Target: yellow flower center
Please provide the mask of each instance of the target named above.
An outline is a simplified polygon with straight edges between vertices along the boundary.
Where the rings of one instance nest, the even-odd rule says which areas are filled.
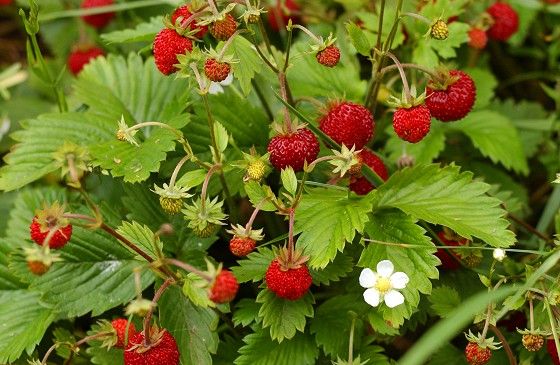
[[[384,277],[379,277],[375,285],[375,287],[379,292],[384,294],[384,293],[388,292],[391,288],[391,284],[389,279]]]

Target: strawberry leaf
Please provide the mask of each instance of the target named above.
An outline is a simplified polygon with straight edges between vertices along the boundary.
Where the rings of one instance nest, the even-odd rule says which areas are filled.
[[[102,347],[104,341],[100,340],[95,340],[87,342],[89,346],[85,352],[91,357],[91,363],[99,365],[123,365],[124,363],[123,350],[115,348],[107,349],[106,347]],[[94,335],[95,333],[100,331],[100,327],[98,324],[94,324],[91,329],[88,333],[88,335]]]
[[[150,228],[145,225],[142,225],[134,221],[131,222],[123,221],[121,226],[116,231],[132,242],[145,253],[155,260],[157,259],[156,248],[156,244],[160,252],[163,248],[163,245],[159,237],[155,237],[154,233]],[[141,261],[145,260],[131,249],[129,249],[131,253],[135,254],[136,258]]]
[[[497,199],[486,195],[491,186],[482,182],[472,180],[472,173],[468,172],[461,173],[458,166],[449,166],[441,168],[437,165],[421,165],[402,170],[392,175],[389,180],[370,195],[375,209],[380,209],[384,207],[395,207],[416,218],[435,224],[439,224],[449,227],[460,235],[469,239],[474,236],[495,247],[508,247],[515,243],[515,234],[508,230],[509,222],[503,218],[505,211],[499,207],[501,202]]]
[[[332,262],[323,269],[309,269],[310,273],[313,279],[313,283],[316,285],[328,285],[332,282],[340,281],[340,279],[346,277],[348,273],[352,271],[354,265],[352,257],[343,253],[339,253],[336,257]]]
[[[255,76],[255,75],[259,73],[263,64],[252,44],[246,38],[237,35],[233,40],[230,46],[230,50],[232,50],[236,59],[241,61],[232,64],[232,70],[235,77],[239,82],[242,90],[245,95],[247,95],[251,92],[252,88],[251,82]]]
[[[348,192],[331,189],[315,188],[317,189],[309,189],[308,193],[304,195],[302,200],[296,211],[296,232],[302,232],[297,241],[297,247],[303,249],[304,254],[310,256],[309,265],[313,269],[325,268],[330,262],[334,260],[338,252],[344,249],[346,242],[352,242],[357,232],[361,233],[367,220],[367,213],[371,211],[371,200],[348,196]]]
[[[140,23],[134,28],[115,31],[101,34],[101,39],[109,44],[118,43],[150,42],[154,39],[156,35],[162,28],[162,16],[150,18],[149,22]]]
[[[405,141],[398,137],[394,132],[392,126],[388,127],[387,130],[389,137],[386,147],[389,152],[389,161],[398,161],[403,154],[413,157],[415,164],[428,164],[433,162],[440,154],[444,150],[446,138],[444,133],[445,129],[440,123],[432,123],[429,134],[423,139],[421,143],[412,144]]]
[[[255,302],[262,303],[258,314],[262,319],[262,324],[263,328],[270,327],[270,335],[272,339],[281,342],[286,339],[290,339],[294,337],[297,331],[304,332],[306,321],[306,317],[313,317],[313,306],[314,300],[311,294],[307,293],[304,297],[298,300],[288,300],[280,298],[276,295],[267,289],[264,289],[259,292]]]
[[[250,282],[248,281],[257,282],[263,280],[266,272],[271,262],[274,258],[274,254],[272,250],[268,248],[260,248],[256,251],[251,253],[244,259],[238,261],[238,266],[231,267],[231,269],[239,283]]]
[[[458,292],[453,288],[443,285],[433,289],[431,294],[428,299],[430,300],[432,310],[439,316],[442,318],[446,318],[451,312],[461,304],[461,298]]]

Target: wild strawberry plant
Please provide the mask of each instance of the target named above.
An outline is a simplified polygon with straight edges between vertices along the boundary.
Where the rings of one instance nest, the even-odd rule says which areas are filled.
[[[559,364],[558,234],[560,230],[560,179],[558,62],[560,6],[557,1],[450,0],[308,1],[51,0],[24,4],[18,15],[27,39],[27,66],[10,66],[0,74],[2,128],[4,160],[0,173],[4,217],[0,231],[0,363],[67,364],[298,364]],[[18,20],[14,6],[3,9]]]

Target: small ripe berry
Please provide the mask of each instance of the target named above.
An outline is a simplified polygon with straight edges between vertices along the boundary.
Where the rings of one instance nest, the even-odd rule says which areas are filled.
[[[85,66],[92,60],[96,58],[104,55],[104,51],[98,47],[93,47],[85,49],[77,49],[73,51],[69,54],[67,63],[70,71],[73,75],[79,74]]]
[[[560,365],[560,359],[559,359],[554,339],[550,338],[551,339],[547,339],[547,351],[549,354],[554,365]]]
[[[284,270],[278,260],[279,259],[274,259],[271,263],[266,272],[265,279],[268,289],[275,293],[278,297],[290,300],[297,300],[307,293],[312,283],[312,279],[306,264],[301,264],[299,268]]]
[[[39,222],[38,216],[35,216],[32,221],[30,228],[30,234],[33,241],[42,246],[50,231],[49,225],[55,225],[55,222],[50,222],[48,218],[46,222]],[[70,239],[72,235],[72,226],[73,225],[69,224],[63,227],[58,227],[55,233],[51,237],[49,243],[49,247],[52,249],[58,249],[64,247]]]
[[[192,51],[193,45],[191,40],[178,34],[174,29],[165,28],[159,32],[155,38],[153,45],[153,50],[155,62],[158,69],[165,75],[169,75],[179,70],[174,66],[180,62],[177,59],[177,55]]]
[[[235,20],[231,14],[227,14],[223,20],[219,20],[209,25],[209,31],[215,39],[225,41],[233,35],[237,29],[237,24]]]
[[[393,127],[397,135],[404,140],[411,143],[416,143],[422,140],[427,135],[430,130],[431,122],[431,117],[429,109],[424,105],[419,105],[408,108],[398,108],[393,115]]]
[[[487,44],[488,40],[488,37],[485,31],[479,28],[471,28],[468,33],[469,37],[469,41],[468,44],[471,48],[478,49],[480,50],[485,48]]]
[[[432,25],[430,33],[431,37],[437,40],[443,40],[447,39],[449,35],[449,31],[448,26],[446,22],[440,19],[439,19]]]
[[[82,16],[83,21],[92,26],[98,29],[104,28],[107,25],[112,21],[116,14],[115,12],[108,12],[106,13],[97,14],[91,15],[86,15]],[[84,0],[81,4],[81,8],[84,9],[113,5],[115,0]]]
[[[181,21],[181,25],[184,26],[185,22],[193,15],[188,6],[189,5],[183,5],[174,11],[171,17],[171,22],[175,25],[179,17],[182,17]],[[202,39],[208,30],[208,26],[201,26],[197,24],[195,20],[189,23],[189,30],[198,30],[195,36]]]
[[[253,251],[256,245],[256,241],[248,237],[241,237],[235,236],[230,240],[229,245],[230,250],[236,257],[242,257],[246,256]]]
[[[41,261],[37,261],[33,260],[34,261],[27,261],[27,265],[30,272],[35,275],[37,276],[41,276],[45,274],[49,269],[50,267],[45,264],[45,263]]]
[[[293,0],[277,0],[276,5],[273,7],[269,8],[267,12],[268,22],[270,26],[273,31],[278,32],[287,25],[291,18],[294,24],[300,23],[300,19],[295,13],[299,12],[300,8],[298,4]]]
[[[235,297],[238,291],[239,285],[235,277],[231,271],[223,269],[219,273],[216,277],[213,285],[210,291],[209,295],[209,299],[215,303],[220,304],[226,303],[232,301]]]
[[[130,341],[132,337],[136,334],[136,329],[133,323],[128,324],[128,320],[123,318],[115,318],[111,323],[112,326],[116,333],[117,342],[115,343],[114,347],[119,348],[125,348],[126,329],[128,325],[128,341]]]
[[[319,121],[319,128],[336,142],[345,145],[349,148],[355,146],[356,150],[362,149],[372,137],[374,132],[375,124],[373,117],[369,110],[361,105],[346,101],[332,103],[329,107],[327,112]]]
[[[374,170],[383,180],[388,180],[388,174],[386,166],[380,158],[372,152],[366,149],[364,149],[358,154],[358,158],[362,164],[364,163]],[[374,187],[367,179],[360,175],[355,177],[351,177],[349,188],[354,192],[359,195],[364,195],[370,192]]]
[[[124,354],[124,364],[127,365],[179,365],[179,351],[174,337],[166,330],[162,330],[159,341],[152,346],[148,348],[143,347],[144,337],[143,331],[136,334],[130,338]]]
[[[210,58],[205,61],[204,70],[206,77],[210,80],[214,82],[220,82],[226,79],[229,74],[231,70],[231,65],[225,62],[220,62],[213,58]]]
[[[522,337],[522,343],[523,345],[528,351],[533,352],[539,351],[542,347],[544,343],[544,339],[543,336],[535,334],[524,334]]]
[[[486,347],[484,348],[480,347],[477,343],[469,342],[465,349],[465,354],[467,362],[471,365],[484,365],[488,363],[492,355],[492,353],[490,349]]]
[[[509,4],[501,2],[496,2],[485,11],[493,18],[493,24],[487,31],[489,38],[499,41],[507,41],[512,35],[516,33],[519,27],[519,18],[517,13]]]
[[[329,67],[333,67],[337,65],[340,59],[340,51],[337,46],[331,45],[320,51],[316,55],[317,61],[322,65]]]
[[[457,79],[444,89],[437,89],[432,82],[428,83],[426,90],[426,104],[432,117],[444,122],[456,121],[465,117],[471,110],[474,105],[476,98],[476,87],[474,82],[470,76],[464,72],[459,70],[453,70],[449,72],[450,76]]]
[[[271,163],[276,169],[281,170],[290,165],[296,171],[302,171],[305,162],[310,163],[316,159],[320,149],[319,142],[316,136],[308,128],[300,128],[295,132],[283,135],[281,134],[277,135],[271,139],[268,145],[269,158]]]

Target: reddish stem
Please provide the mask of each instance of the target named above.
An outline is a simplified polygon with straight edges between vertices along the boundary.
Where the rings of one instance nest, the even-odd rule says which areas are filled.
[[[294,226],[295,215],[295,211],[292,207],[289,210],[289,223],[288,244],[288,261],[291,262],[294,255],[294,249],[295,247],[293,234]]]
[[[168,263],[183,269],[186,271],[191,272],[199,276],[205,280],[209,282],[213,282],[213,278],[211,276],[189,264],[176,259],[170,258],[165,261]]]
[[[152,305],[149,311],[145,317],[143,325],[144,333],[144,346],[149,347],[151,343],[151,336],[150,325],[151,319],[153,315],[153,312],[160,298],[164,292],[169,286],[175,282],[175,280],[171,278],[167,278],[164,282],[158,289],[155,294],[152,301]]]

